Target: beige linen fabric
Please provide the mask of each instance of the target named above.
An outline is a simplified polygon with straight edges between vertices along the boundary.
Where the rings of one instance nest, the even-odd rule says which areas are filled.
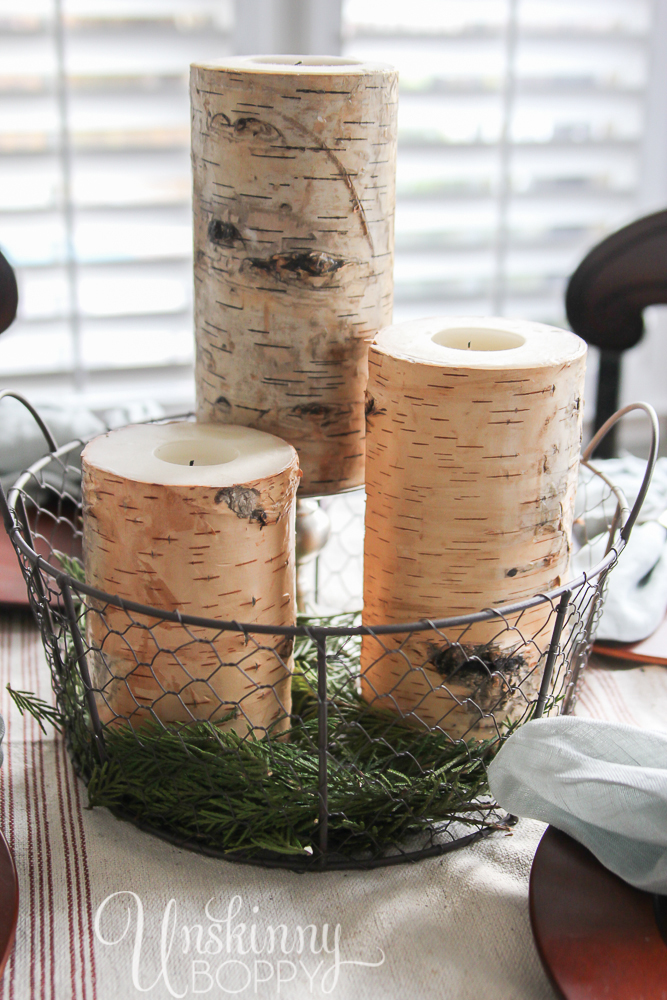
[[[7,703],[6,683],[49,697],[50,685],[37,633],[27,615],[0,620],[0,692],[8,726],[5,763],[0,774],[0,824],[14,851],[22,890],[16,946],[0,986],[0,1000],[102,1000],[185,997],[285,997],[294,1000],[331,995],[342,1000],[408,1000],[413,997],[455,1000],[550,1000],[555,996],[539,963],[530,931],[527,894],[530,865],[544,827],[538,822],[521,822],[510,835],[500,834],[442,858],[375,871],[300,875],[229,863],[181,851],[113,818],[106,810],[86,810],[86,790],[73,774],[61,737],[43,736],[32,719],[22,719]],[[596,672],[591,672],[580,710],[616,714],[613,692],[596,693]],[[667,672],[650,679],[657,712],[667,704]],[[144,922],[139,949],[137,932],[140,903]],[[642,670],[624,674],[641,682],[647,675]],[[316,927],[306,931],[300,952],[298,928]],[[321,951],[325,924],[327,951]],[[274,950],[267,950],[274,929]]]

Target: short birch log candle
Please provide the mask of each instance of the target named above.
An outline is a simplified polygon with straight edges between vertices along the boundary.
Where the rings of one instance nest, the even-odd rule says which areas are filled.
[[[384,624],[457,617],[516,602],[560,586],[567,578],[581,436],[586,345],[573,333],[535,323],[500,319],[444,317],[405,323],[382,330],[371,345],[369,363],[364,572],[364,624]],[[367,636],[362,643],[362,688],[365,699],[429,726],[438,725],[455,737],[495,730],[495,721],[522,716],[539,686],[538,662],[548,643],[554,616],[548,603],[513,617],[507,626],[501,619],[449,631],[446,640],[435,631],[383,637],[383,645]]]
[[[299,496],[329,495],[364,483],[364,404],[368,343],[392,316],[397,92],[397,72],[387,65],[333,57],[236,57],[219,64],[193,64],[191,74],[197,413],[199,420],[248,425],[279,435],[296,446],[303,475]]]
[[[295,449],[274,436],[248,428],[173,422],[159,425],[133,425],[98,436],[83,451],[83,545],[86,582],[104,592],[159,609],[215,619],[294,626],[296,618],[294,549],[295,497],[299,474]],[[92,649],[91,677],[103,723],[128,719],[134,724],[151,715],[167,723],[225,719],[224,726],[245,735],[250,728],[257,735],[288,728],[291,705],[291,641],[273,635],[250,637],[156,620],[93,601],[87,616],[87,637]]]

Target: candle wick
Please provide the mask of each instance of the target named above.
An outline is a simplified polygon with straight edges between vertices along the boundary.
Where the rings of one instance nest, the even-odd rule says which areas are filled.
[[[468,349],[470,349],[471,345],[471,343],[469,340],[467,347],[468,345]]]
[[[189,462],[189,466],[194,466],[194,460],[192,460]]]

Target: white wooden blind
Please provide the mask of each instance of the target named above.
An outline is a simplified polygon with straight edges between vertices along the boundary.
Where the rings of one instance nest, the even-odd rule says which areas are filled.
[[[20,317],[0,341],[0,381],[19,385],[40,396],[77,392],[98,406],[125,396],[156,395],[167,401],[191,398],[192,323],[191,316],[192,269],[188,75],[190,61],[229,54],[232,5],[228,0],[1,0],[0,17],[0,245],[15,266],[20,286]]]
[[[667,0],[354,0],[329,0],[0,0],[0,244],[17,267],[21,294],[20,320],[0,340],[0,380],[41,396],[79,392],[96,406],[127,396],[151,395],[178,406],[192,397],[191,240],[187,73],[189,61],[240,51],[336,51],[339,15],[344,54],[393,61],[401,72],[395,319],[437,313],[504,313],[562,324],[564,282],[590,246],[622,224],[661,202],[645,198],[646,174],[667,194],[660,164],[667,162],[667,52]],[[665,350],[651,341],[636,350],[653,372],[659,372]]]
[[[399,67],[400,79],[396,286],[396,318],[437,313],[509,314],[562,324],[564,282],[590,246],[637,214],[653,7],[649,0],[404,0],[346,0],[343,10],[343,52],[350,56],[388,59]]]

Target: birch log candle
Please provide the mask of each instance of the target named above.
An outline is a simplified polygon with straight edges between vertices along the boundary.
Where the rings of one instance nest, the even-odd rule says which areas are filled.
[[[215,65],[194,64],[191,69],[197,415],[200,421],[243,424],[277,434],[296,446],[303,475],[299,496],[329,495],[364,482],[364,405],[368,344],[379,328],[392,321],[397,73],[387,65],[330,57],[237,57]]]
[[[296,624],[294,548],[295,495],[299,476],[296,454],[292,446],[266,433],[242,427],[173,422],[159,425],[132,425],[95,438],[82,452],[85,582],[105,592],[151,607],[214,619],[281,625]],[[291,640],[269,635],[247,639],[235,632],[221,632],[143,617],[96,601],[87,615],[87,635],[92,651],[91,674],[102,722],[128,719],[133,723],[152,715],[166,723],[226,719],[226,727],[245,735],[250,727],[257,735],[288,728],[291,705]]]
[[[586,345],[575,334],[538,324],[507,319],[451,318],[422,320],[381,330],[371,347],[369,363],[364,572],[364,624],[380,624],[455,617],[517,602],[557,587],[567,579],[581,431]],[[432,631],[362,641],[362,688],[365,699],[429,726],[439,725],[454,737],[495,729],[491,711],[497,720],[522,716],[539,686],[538,661],[549,640],[554,615],[548,602],[506,622],[499,619],[449,631],[446,638]]]

